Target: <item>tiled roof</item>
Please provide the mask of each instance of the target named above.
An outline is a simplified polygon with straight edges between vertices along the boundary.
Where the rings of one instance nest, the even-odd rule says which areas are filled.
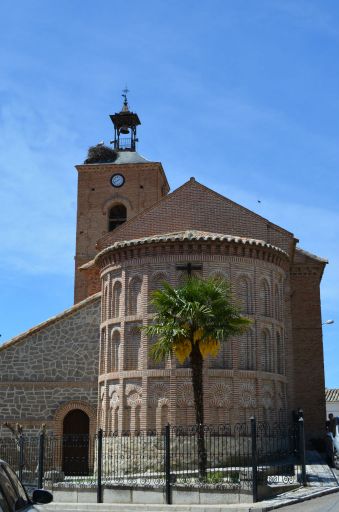
[[[335,389],[325,389],[325,393],[326,401],[327,402],[339,401],[339,389],[337,388],[333,388]]]
[[[193,230],[186,230],[177,232],[161,234],[137,239],[122,241],[118,241],[106,248],[97,255],[95,259],[109,251],[116,249],[139,245],[147,244],[157,242],[163,242],[188,241],[192,240],[197,241],[221,241],[240,243],[245,245],[249,245],[273,249],[288,257],[288,255],[285,251],[262,240],[223,234]]]

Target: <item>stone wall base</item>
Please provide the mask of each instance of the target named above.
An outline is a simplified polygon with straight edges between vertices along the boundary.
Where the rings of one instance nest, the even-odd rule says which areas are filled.
[[[251,503],[253,502],[251,493],[241,492],[222,492],[219,490],[210,490],[198,489],[196,490],[172,489],[172,504],[222,504]],[[165,494],[163,490],[155,489],[135,489],[131,487],[127,488],[111,488],[103,487],[103,503],[119,503],[142,504],[165,504]],[[95,488],[90,489],[78,488],[60,488],[52,490],[55,503],[96,503],[97,497],[97,493]]]

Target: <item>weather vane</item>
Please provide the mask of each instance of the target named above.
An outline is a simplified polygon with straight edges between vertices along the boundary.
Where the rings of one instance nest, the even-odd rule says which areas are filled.
[[[127,86],[128,85],[126,85],[122,92],[123,92],[122,96],[123,96],[126,102],[127,102],[127,94],[130,92]]]

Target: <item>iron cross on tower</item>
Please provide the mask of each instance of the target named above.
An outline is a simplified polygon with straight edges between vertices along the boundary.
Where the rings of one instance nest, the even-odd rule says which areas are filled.
[[[127,86],[128,85],[126,85],[122,92],[123,93],[122,96],[124,99],[124,104],[128,105],[127,104],[127,94],[130,92]]]
[[[186,263],[188,264],[180,264],[176,265],[176,270],[187,271],[188,276],[191,277],[192,273],[192,271],[197,270],[202,270],[202,266],[201,264],[197,264],[195,265],[190,262]]]

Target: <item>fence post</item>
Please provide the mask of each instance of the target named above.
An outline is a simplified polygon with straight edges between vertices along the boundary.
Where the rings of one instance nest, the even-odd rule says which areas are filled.
[[[250,418],[251,426],[251,436],[252,444],[251,442],[252,449],[251,453],[252,457],[252,494],[254,503],[258,501],[258,485],[257,462],[257,437],[256,420],[255,416]]]
[[[44,472],[44,459],[45,439],[45,433],[44,429],[42,429],[39,434],[39,442],[38,463],[38,487],[39,489],[43,488]]]
[[[301,468],[302,485],[307,487],[306,466],[305,441],[304,420],[301,416],[298,421],[299,431],[299,449]]]
[[[97,503],[102,503],[102,458],[103,436],[103,430],[99,428],[97,438],[98,442],[97,459]]]
[[[171,499],[171,478],[170,455],[170,426],[168,423],[165,427],[165,435],[164,439],[165,447],[165,488],[166,504],[171,504],[172,500]]]
[[[22,484],[23,475],[24,461],[24,437],[22,433],[20,433],[19,436],[19,479]]]

